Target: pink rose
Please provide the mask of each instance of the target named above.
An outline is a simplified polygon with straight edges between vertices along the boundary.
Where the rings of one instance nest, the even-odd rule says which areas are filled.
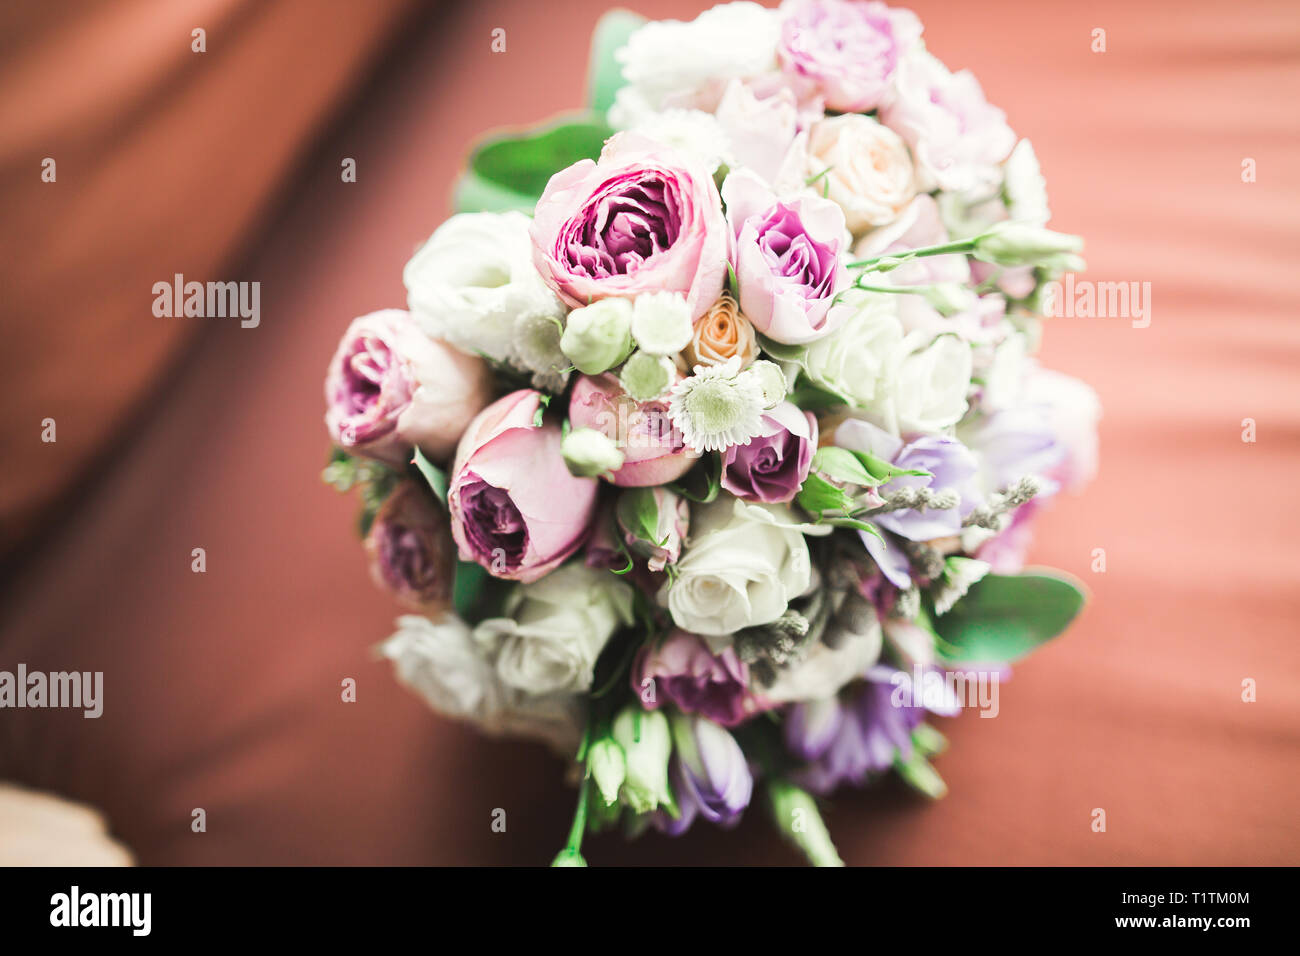
[[[569,418],[572,428],[592,428],[608,436],[625,454],[624,464],[611,476],[612,484],[625,487],[655,486],[674,481],[690,469],[698,457],[688,449],[680,432],[669,420],[666,402],[637,402],[625,394],[615,375],[606,374],[598,376],[582,376],[578,378],[571,393]]]
[[[427,490],[410,481],[403,481],[389,495],[376,514],[365,541],[372,577],[378,585],[392,592],[405,607],[418,610],[441,604],[451,598],[455,550],[446,513],[435,503]]]
[[[749,689],[749,670],[731,645],[715,656],[701,637],[682,630],[675,630],[657,645],[649,643],[639,651],[631,670],[632,687],[651,711],[667,703],[675,705],[684,713],[697,713],[725,726],[735,726],[770,706]],[[646,694],[653,686],[653,694]]]
[[[722,488],[745,500],[774,504],[792,501],[810,470],[812,456],[818,442],[818,430],[815,417],[809,412],[804,412],[788,400],[763,414],[762,421],[763,430],[746,445],[730,445],[723,454]]]
[[[728,176],[723,185],[733,239],[732,260],[739,286],[740,308],[756,329],[779,343],[806,344],[831,333],[848,313],[831,308],[836,294],[849,285],[849,278],[840,254],[847,241],[844,213],[837,204],[821,197],[809,196],[781,202],[755,173],[742,169]]]
[[[561,432],[554,423],[534,424],[541,407],[541,393],[525,389],[508,394],[488,407],[469,425],[458,447],[449,485],[448,500],[453,535],[463,560],[478,562],[496,577],[531,582],[550,572],[578,549],[588,534],[594,516],[598,481],[571,475],[561,455]]]
[[[405,310],[382,310],[354,319],[343,336],[328,369],[325,384],[327,411],[325,419],[331,438],[343,450],[401,467],[411,460],[412,448],[418,445],[431,460],[448,459],[464,429],[490,398],[490,377],[484,363],[425,335]]]
[[[609,139],[598,162],[583,160],[552,176],[538,203],[531,229],[534,262],[546,282],[573,308],[610,296],[632,297],[644,292],[669,291],[685,294],[693,319],[703,314],[721,294],[726,271],[726,231],[719,196],[711,176],[697,161],[634,133],[620,133]]]
[[[783,20],[778,56],[787,73],[816,81],[824,97],[827,109],[848,113],[872,111],[886,101],[891,91],[891,83],[903,57],[918,44],[922,31],[920,20],[909,10],[888,7],[882,2],[848,2],[844,0],[789,0],[780,7]]]
[[[1003,111],[988,103],[975,76],[966,70],[953,73],[928,52],[916,51],[899,66],[896,98],[881,110],[880,121],[898,133],[911,147],[923,191],[939,188],[958,192],[991,191],[999,186],[1003,178],[999,164],[1008,157],[1016,141]]]

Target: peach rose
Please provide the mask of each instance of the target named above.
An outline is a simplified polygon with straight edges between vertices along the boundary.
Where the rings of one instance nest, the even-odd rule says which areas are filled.
[[[725,293],[695,324],[692,338],[685,350],[686,359],[692,367],[696,365],[710,366],[724,363],[733,357],[739,357],[741,368],[745,368],[752,364],[757,354],[756,334],[752,325],[740,312],[736,300]]]

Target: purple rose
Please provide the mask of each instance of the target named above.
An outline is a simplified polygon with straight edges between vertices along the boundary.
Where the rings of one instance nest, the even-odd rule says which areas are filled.
[[[672,717],[674,752],[669,771],[670,780],[681,815],[674,820],[661,811],[654,815],[655,825],[663,832],[675,836],[686,831],[697,816],[724,827],[734,826],[750,802],[754,781],[743,751],[729,732],[719,725],[699,716],[678,715]]]
[[[715,656],[701,637],[682,630],[675,630],[658,645],[646,644],[639,652],[631,670],[631,685],[647,709],[653,710],[668,702],[687,713],[699,713],[722,725],[735,726],[769,706],[749,689],[749,669],[730,645]],[[653,686],[653,695],[646,694]]]
[[[778,53],[785,72],[815,81],[824,97],[827,109],[849,113],[870,112],[888,99],[898,65],[907,52],[917,45],[922,32],[920,20],[909,10],[887,7],[883,2],[846,2],[842,0],[789,0],[780,7],[783,20]]]
[[[461,440],[450,476],[448,501],[453,533],[463,560],[477,562],[497,577],[529,583],[552,571],[585,542],[595,514],[598,480],[571,475],[562,457],[560,428],[553,423],[534,424],[541,407],[541,393],[525,389],[506,395],[485,409],[469,426]]]
[[[693,319],[705,314],[721,293],[726,273],[726,231],[717,189],[708,171],[695,161],[636,134],[621,133],[608,140],[598,163],[586,159],[553,175],[537,205],[531,231],[534,261],[545,281],[573,308],[610,296],[631,298],[643,292],[670,291],[685,294]]]
[[[749,170],[740,170],[729,175],[724,184],[728,223],[733,233],[732,262],[738,279],[740,308],[758,331],[783,344],[806,344],[831,333],[849,312],[831,308],[836,294],[848,285],[848,274],[840,257],[848,237],[843,210],[832,201],[811,195],[787,202],[779,201],[769,186]]]
[[[762,422],[763,430],[746,445],[730,445],[723,454],[722,487],[741,499],[766,503],[782,503],[792,501],[809,472],[818,439],[817,421],[812,414],[801,410],[791,402],[785,401],[763,414]]]
[[[455,550],[446,513],[436,506],[426,491],[410,481],[404,481],[395,488],[380,507],[368,532],[365,545],[370,560],[371,574],[378,585],[394,593],[400,603],[412,609],[422,609],[445,602],[451,595]]]
[[[406,311],[391,309],[368,314],[353,320],[344,334],[330,364],[325,381],[326,425],[333,440],[343,450],[401,467],[410,461],[412,448],[417,446],[436,461],[449,457],[464,429],[490,399],[490,377],[484,363],[425,335]]]

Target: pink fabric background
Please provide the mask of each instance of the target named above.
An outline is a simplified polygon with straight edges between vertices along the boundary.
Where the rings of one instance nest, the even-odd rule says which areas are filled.
[[[1044,362],[1094,383],[1104,403],[1101,476],[1085,497],[1061,499],[1042,521],[1032,559],[1076,573],[1092,588],[1092,603],[1072,632],[1019,667],[994,721],[969,716],[945,726],[955,746],[936,763],[952,789],[947,800],[927,805],[895,785],[837,796],[827,818],[845,859],[854,864],[1180,864],[1300,862],[1295,811],[1300,720],[1299,519],[1293,480],[1300,450],[1300,327],[1295,320],[1300,192],[1300,8],[1284,0],[1069,4],[916,2],[931,49],[952,67],[971,67],[1016,129],[1032,137],[1049,183],[1056,227],[1088,237],[1089,279],[1150,281],[1153,321],[1143,330],[1122,319],[1056,319],[1048,327]],[[104,669],[107,712],[98,722],[56,712],[0,712],[0,775],[97,804],[144,863],[547,863],[566,833],[572,798],[558,764],[534,745],[488,741],[428,714],[368,652],[389,630],[397,609],[370,585],[352,528],[356,504],[317,482],[326,451],[319,381],[336,339],[352,315],[402,303],[401,265],[447,213],[450,186],[469,141],[493,125],[528,124],[580,103],[587,40],[602,2],[551,4],[481,2],[452,9],[412,30],[287,189],[288,206],[213,278],[262,280],[262,327],[207,323],[173,375],[157,382],[135,429],[30,551],[8,589],[0,635],[0,667]],[[796,863],[755,808],[733,834],[700,826],[684,840],[597,838],[586,852],[592,863]],[[695,3],[644,1],[636,7],[654,17],[693,15]],[[49,452],[32,442],[4,462],[21,471]],[[57,310],[48,317],[75,343],[83,315]],[[253,118],[277,102],[273,82],[243,106]],[[186,210],[200,222],[221,212],[197,193]],[[338,181],[343,156],[358,159],[358,183]],[[207,574],[190,573],[190,548],[207,548]],[[358,703],[340,703],[339,681],[358,680]],[[192,808],[208,810],[208,833],[189,832]],[[490,53],[492,28],[507,29],[508,52]],[[143,272],[160,279],[174,271],[159,254]],[[1240,701],[1242,679],[1258,681],[1258,703]],[[1092,29],[1106,30],[1108,52],[1090,52]],[[1107,833],[1091,832],[1092,809],[1106,809]],[[156,321],[142,289],[134,321]],[[507,810],[507,833],[491,832],[494,807]],[[1242,443],[1242,419],[1257,421],[1258,442]],[[1093,549],[1106,549],[1107,573],[1090,571]],[[1258,182],[1241,182],[1245,157],[1257,160]]]

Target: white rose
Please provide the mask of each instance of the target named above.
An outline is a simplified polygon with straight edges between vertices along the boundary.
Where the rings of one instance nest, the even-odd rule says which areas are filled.
[[[833,696],[849,682],[862,677],[870,666],[878,661],[883,641],[880,624],[876,622],[864,633],[850,635],[835,649],[820,642],[800,661],[791,666],[779,669],[775,681],[761,692],[768,701],[785,702],[825,699]]]
[[[534,268],[528,227],[531,220],[520,212],[468,213],[455,215],[443,223],[407,263],[403,272],[410,310],[427,335],[447,341],[463,351],[524,368],[516,347],[516,319],[523,313],[546,313],[562,319],[565,310]]]
[[[809,160],[808,177],[822,177],[813,182],[814,187],[824,188],[826,196],[843,209],[849,230],[856,235],[895,220],[917,193],[916,179],[908,147],[897,134],[870,117],[858,114],[847,114],[823,119],[812,127],[808,144]]]
[[[936,433],[955,425],[965,414],[972,370],[971,347],[955,334],[945,334],[932,339],[928,333],[917,331],[907,334],[900,348],[901,358],[896,365],[893,379],[883,401],[873,402],[870,411],[891,431],[898,433]]]
[[[481,726],[484,731],[495,735],[536,739],[544,742],[559,754],[569,757],[574,755],[580,742],[585,718],[585,704],[581,694],[556,693],[536,696],[511,688],[503,688],[502,707],[488,716]]]
[[[676,565],[677,575],[659,591],[659,603],[666,605],[678,627],[705,637],[715,653],[730,644],[730,635],[741,628],[773,622],[785,611],[790,600],[805,592],[811,582],[811,561],[804,534],[825,534],[830,527],[801,524],[787,506],[751,504],[726,496],[693,510],[686,547]]]
[[[500,707],[502,694],[491,663],[474,640],[468,626],[455,614],[446,612],[435,620],[417,615],[405,615],[397,620],[398,631],[378,647],[379,654],[393,662],[398,680],[425,700],[432,709],[454,718],[482,721]]]
[[[892,363],[897,360],[905,332],[897,316],[897,295],[856,290],[844,295],[838,308],[851,310],[853,314],[836,331],[810,344],[800,360],[808,378],[842,396],[855,405],[867,406],[881,399],[886,385],[892,376]]]
[[[615,630],[632,622],[632,588],[607,572],[572,563],[532,583],[517,586],[506,603],[506,617],[486,620],[475,629],[474,636],[496,659],[497,674],[503,684],[534,695],[583,691],[591,687],[596,659]]]
[[[447,612],[435,619],[410,614],[398,619],[398,631],[376,649],[393,663],[398,680],[422,698],[433,710],[453,718],[469,721],[488,734],[541,739],[558,752],[571,756],[581,736],[583,713],[581,697],[574,694],[555,693],[536,696],[502,685],[496,670],[496,649],[491,642],[481,641],[455,613]]]
[[[712,110],[730,78],[751,78],[776,70],[780,19],[779,13],[752,2],[733,2],[712,7],[690,22],[667,20],[646,22],[629,37],[627,44],[615,54],[627,84],[619,90],[609,117],[616,128],[629,128],[650,113],[674,106]]]

